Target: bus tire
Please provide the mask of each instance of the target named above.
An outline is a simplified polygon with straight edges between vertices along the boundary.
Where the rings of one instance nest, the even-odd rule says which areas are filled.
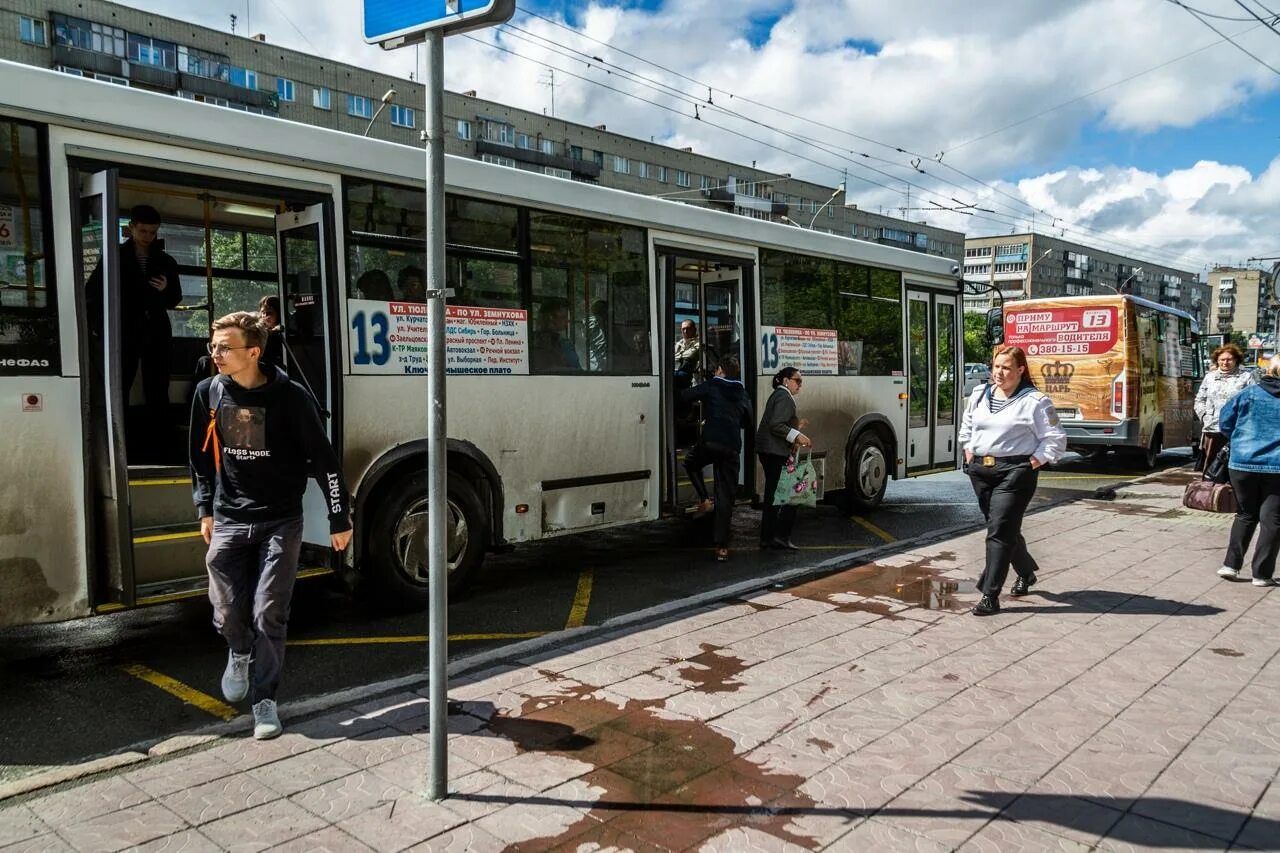
[[[1157,427],[1154,432],[1148,447],[1144,450],[1138,451],[1137,458],[1138,463],[1143,470],[1150,471],[1156,467],[1162,448],[1162,428]]]
[[[367,573],[377,600],[396,610],[425,610],[429,603],[429,584],[418,576],[418,566],[426,574],[425,530],[428,494],[428,476],[426,471],[417,471],[403,478],[384,493],[371,521]],[[483,560],[488,527],[487,515],[474,487],[463,476],[450,471],[447,484],[447,502],[449,514],[447,547],[448,571],[447,593],[451,598],[462,590],[470,576]]]
[[[883,500],[890,477],[888,458],[881,438],[872,430],[866,430],[858,436],[849,457],[846,472],[845,503],[850,512],[865,513],[874,510]]]

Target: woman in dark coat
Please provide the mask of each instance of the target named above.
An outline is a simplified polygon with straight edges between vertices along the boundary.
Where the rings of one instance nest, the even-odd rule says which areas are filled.
[[[811,440],[801,431],[809,425],[807,420],[797,418],[794,397],[800,393],[803,377],[796,367],[783,367],[773,378],[774,391],[765,403],[760,424],[755,437],[757,454],[765,475],[760,540],[762,548],[798,550],[798,546],[791,542],[791,533],[797,509],[793,506],[776,507],[773,500],[782,469],[794,446],[811,447]]]

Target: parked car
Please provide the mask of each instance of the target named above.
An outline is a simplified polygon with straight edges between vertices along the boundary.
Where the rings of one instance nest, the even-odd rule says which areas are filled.
[[[986,364],[978,363],[966,363],[965,368],[965,372],[964,393],[966,397],[971,394],[978,385],[990,381],[990,372],[989,368]]]

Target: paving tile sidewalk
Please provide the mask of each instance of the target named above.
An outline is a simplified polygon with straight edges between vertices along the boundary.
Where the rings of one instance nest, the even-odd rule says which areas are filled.
[[[0,850],[550,850],[989,850],[1280,849],[1280,592],[1216,578],[1230,519],[1181,510],[1182,475],[1174,472],[1122,489],[1114,501],[1073,502],[1027,518],[1026,536],[1044,571],[1034,593],[986,620],[967,614],[984,549],[981,532],[946,539],[791,588],[772,590],[537,655],[458,681],[450,695],[460,706],[450,718],[451,797],[438,805],[422,797],[429,749],[425,697],[411,691],[302,721],[286,721],[286,735],[263,744],[241,736],[54,792],[0,804]]]

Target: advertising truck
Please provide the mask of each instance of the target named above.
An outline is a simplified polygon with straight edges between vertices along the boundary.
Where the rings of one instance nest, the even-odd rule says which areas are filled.
[[[1109,296],[1082,296],[1005,302],[999,323],[992,323],[995,342],[1021,347],[1026,353],[1032,379],[1052,399],[1068,437],[1068,448],[1099,462],[1110,449],[1125,453],[1150,470],[1163,448],[1193,445],[1198,439],[1199,425],[1193,410],[1196,388],[1203,374],[1203,355],[1194,318],[1186,312],[1130,295],[1120,294]]]

